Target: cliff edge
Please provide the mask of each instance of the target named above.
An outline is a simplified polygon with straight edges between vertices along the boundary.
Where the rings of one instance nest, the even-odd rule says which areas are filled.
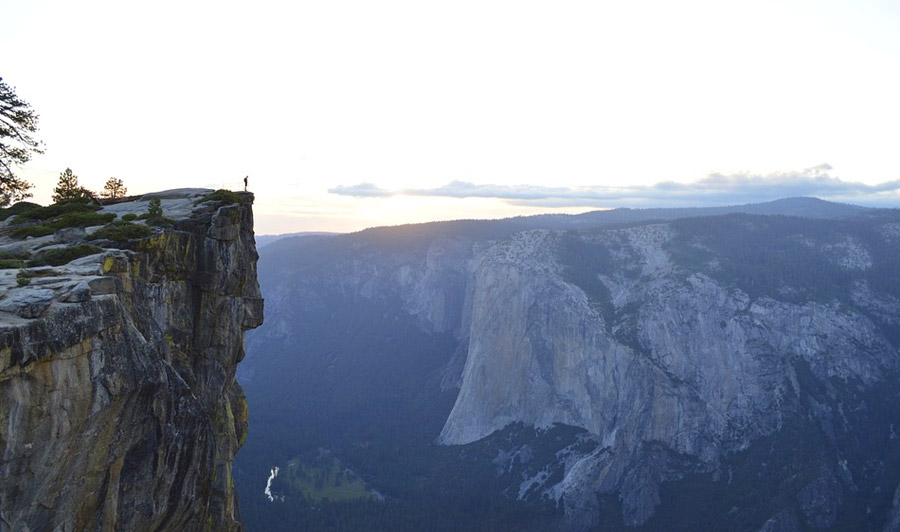
[[[244,354],[243,331],[261,325],[263,308],[256,273],[257,256],[253,235],[252,194],[241,193],[222,200],[209,200],[208,190],[188,189],[156,194],[104,207],[100,213],[145,213],[151,196],[161,197],[165,222],[142,237],[114,240],[92,237],[99,228],[63,229],[51,235],[21,240],[12,238],[8,227],[0,226],[0,251],[41,256],[54,249],[77,248],[95,252],[62,265],[0,270],[0,530],[33,531],[242,530],[231,474],[231,463],[247,433],[247,407],[243,392],[233,376]]]

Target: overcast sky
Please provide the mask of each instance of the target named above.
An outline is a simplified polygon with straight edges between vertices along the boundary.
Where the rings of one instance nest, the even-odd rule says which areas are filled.
[[[863,204],[900,206],[900,6],[896,0],[724,1],[416,1],[168,2],[0,0],[0,74],[40,115],[40,134],[47,152],[22,168],[21,175],[35,184],[35,199],[46,203],[61,171],[70,166],[85,186],[99,190],[109,176],[122,178],[132,193],[182,187],[240,188],[245,174],[255,195],[258,234],[311,230],[354,230],[370,226],[440,219],[508,216],[541,212],[579,212],[602,207],[724,204],[808,195]]]

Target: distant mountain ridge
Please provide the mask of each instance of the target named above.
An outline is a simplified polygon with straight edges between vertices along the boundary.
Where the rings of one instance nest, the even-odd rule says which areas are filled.
[[[296,232],[294,233],[285,233],[274,235],[256,235],[255,240],[256,246],[260,248],[282,239],[296,237],[321,237],[334,235],[339,233],[325,232]]]
[[[827,201],[812,197],[795,197],[775,200],[767,202],[715,207],[661,208],[621,208],[599,211],[595,211],[574,215],[538,215],[526,218],[537,222],[538,226],[545,228],[568,228],[643,222],[653,220],[663,221],[689,217],[710,216],[738,213],[768,215],[781,215],[828,219],[845,217],[863,213],[875,209],[848,204]]]
[[[687,217],[710,216],[734,213],[761,214],[774,214],[824,219],[845,217],[872,211],[877,209],[848,204],[832,202],[811,197],[796,197],[776,200],[768,202],[715,207],[671,208],[621,208],[606,210],[597,210],[575,215],[563,214],[543,214],[500,219],[466,220],[454,220],[446,222],[426,222],[422,224],[403,224],[407,225],[423,225],[449,223],[482,222],[519,224],[523,227],[554,229],[559,229],[644,222],[652,220],[669,220]],[[296,232],[271,235],[256,235],[256,245],[261,248],[284,238],[332,236],[342,233],[326,232]],[[363,231],[382,229],[388,226],[377,226]]]

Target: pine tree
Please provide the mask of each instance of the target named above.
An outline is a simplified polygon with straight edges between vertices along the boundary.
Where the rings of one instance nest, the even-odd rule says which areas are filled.
[[[0,78],[0,207],[5,207],[11,203],[31,196],[28,190],[33,187],[30,183],[16,177],[13,171],[14,166],[23,164],[30,160],[32,154],[43,153],[40,142],[31,137],[37,130],[38,116],[28,103],[18,98],[14,90]]]
[[[160,197],[153,197],[149,202],[147,216],[147,220],[154,221],[162,219],[163,213]]]
[[[112,199],[124,197],[127,193],[127,189],[121,179],[110,177],[107,181],[102,192],[99,194],[103,197]]]
[[[52,200],[56,203],[66,200],[84,198],[89,197],[90,193],[78,184],[78,177],[74,174],[70,168],[66,168],[66,170],[60,174],[60,178],[52,196]]]

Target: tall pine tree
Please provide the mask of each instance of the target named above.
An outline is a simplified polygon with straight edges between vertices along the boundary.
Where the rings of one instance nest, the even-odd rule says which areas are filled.
[[[31,135],[37,131],[38,116],[28,103],[18,98],[13,88],[6,84],[0,76],[0,207],[5,207],[11,203],[31,196],[29,191],[32,185],[16,176],[13,170],[15,166],[21,165],[30,160],[32,154],[43,153],[41,143]]]
[[[88,191],[78,184],[78,178],[69,167],[60,174],[60,178],[52,196],[52,200],[57,203],[65,200],[85,198],[89,195]]]

